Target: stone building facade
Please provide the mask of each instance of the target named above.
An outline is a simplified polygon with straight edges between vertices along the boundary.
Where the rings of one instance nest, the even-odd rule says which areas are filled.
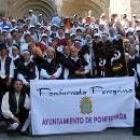
[[[47,16],[51,16],[55,13],[58,12],[60,15],[65,16],[71,16],[76,13],[77,13],[82,16],[86,16],[89,15],[89,11],[91,11],[90,14],[98,18],[101,13],[106,13],[108,16],[115,13],[123,14],[125,13],[130,17],[134,13],[140,16],[140,0],[0,0],[0,13],[5,13],[6,16],[11,16],[15,18],[18,18],[28,13],[28,9],[33,9],[37,14],[42,13],[46,15]]]

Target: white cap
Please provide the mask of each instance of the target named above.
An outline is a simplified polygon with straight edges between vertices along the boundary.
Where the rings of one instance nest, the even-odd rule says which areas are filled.
[[[48,35],[46,34],[42,34],[42,37],[48,37]]]
[[[18,47],[17,46],[13,46],[12,49],[18,49]]]
[[[72,36],[76,35],[75,32],[73,32],[69,35]]]
[[[10,21],[16,23],[16,21],[17,20],[13,19]]]
[[[95,35],[94,33],[94,37],[100,37],[100,34],[96,33]]]
[[[126,34],[129,32],[133,33],[135,30],[134,28],[129,28],[126,30]]]
[[[31,9],[29,9],[29,12],[33,12],[33,10]]]
[[[58,25],[56,24],[52,24],[52,26],[58,27]]]
[[[41,26],[41,23],[37,22],[36,25],[37,26]]]
[[[79,30],[83,31],[82,28],[78,27],[76,30],[76,31]]]
[[[132,17],[137,17],[137,15],[135,14],[133,14]]]
[[[8,32],[8,30],[4,29],[3,28],[2,32]]]
[[[30,25],[29,29],[34,28],[36,27],[34,25]]]
[[[24,50],[23,55],[25,54],[29,54],[30,56],[30,52],[28,50]]]
[[[6,25],[7,26],[4,26],[5,31],[6,30],[10,29],[10,27]]]
[[[137,26],[136,31],[140,31],[140,27],[138,27]]]
[[[37,15],[40,16],[42,16],[42,14]]]

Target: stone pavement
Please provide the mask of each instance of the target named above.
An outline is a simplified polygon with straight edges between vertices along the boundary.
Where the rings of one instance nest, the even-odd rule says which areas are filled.
[[[75,134],[59,135],[50,136],[36,137],[29,137],[17,135],[7,135],[5,132],[4,134],[4,130],[0,130],[0,140],[140,140],[140,136],[136,137],[132,136],[132,132],[131,131],[133,130],[129,129],[109,129],[102,132],[98,133],[91,133],[79,134]]]

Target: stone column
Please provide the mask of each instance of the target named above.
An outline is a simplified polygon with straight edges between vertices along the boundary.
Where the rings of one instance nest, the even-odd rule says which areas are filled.
[[[118,15],[127,14],[129,19],[130,17],[131,19],[131,0],[110,0],[110,15],[113,14],[120,14]]]
[[[61,10],[63,2],[63,0],[55,0],[55,3],[57,7],[57,12],[60,17],[62,15]]]
[[[140,0],[131,0],[132,14],[137,14],[138,17],[140,17]]]
[[[7,7],[7,0],[0,0],[0,14],[6,13]]]

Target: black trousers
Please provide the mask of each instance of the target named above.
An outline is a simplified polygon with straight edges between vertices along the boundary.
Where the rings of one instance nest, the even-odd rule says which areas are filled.
[[[0,122],[2,120],[1,107],[2,100],[3,96],[7,90],[7,79],[4,79],[0,78]]]
[[[4,79],[0,78],[0,103],[1,103],[3,96],[7,90],[8,86],[7,88],[7,79]]]
[[[140,137],[140,109],[136,109],[138,110],[135,110],[135,119],[134,123],[133,134],[135,135],[139,135]]]
[[[14,115],[19,119],[20,123],[20,125],[18,129],[21,129],[28,117],[29,113],[29,111],[27,109],[23,108],[19,113],[15,114]],[[15,122],[11,119],[5,119],[5,120],[8,125],[13,123]]]

